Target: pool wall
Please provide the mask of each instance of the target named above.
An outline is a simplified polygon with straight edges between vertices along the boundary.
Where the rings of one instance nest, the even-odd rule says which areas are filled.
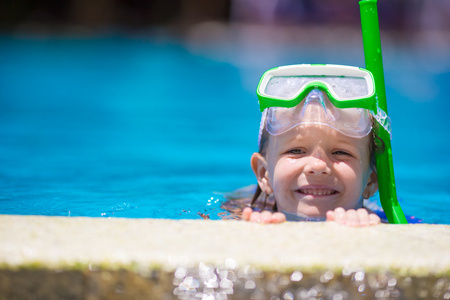
[[[361,228],[350,228],[331,223],[290,222],[276,225],[267,225],[234,221],[99,218],[80,218],[2,215],[0,221],[0,299],[319,299],[450,299],[450,225],[383,225]]]

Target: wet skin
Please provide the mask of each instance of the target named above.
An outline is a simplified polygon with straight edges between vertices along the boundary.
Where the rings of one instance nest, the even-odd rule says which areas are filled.
[[[342,219],[342,213],[351,210],[348,217],[351,219],[360,216],[370,222],[366,212],[360,210],[356,213],[355,209],[362,208],[363,199],[372,196],[377,189],[376,173],[370,168],[370,155],[369,151],[370,135],[360,138],[353,138],[342,134],[330,127],[321,125],[309,125],[305,126],[298,126],[280,135],[270,137],[268,142],[266,158],[258,153],[252,155],[252,167],[257,177],[261,189],[268,194],[274,194],[279,211],[321,218],[327,218],[334,221]]]

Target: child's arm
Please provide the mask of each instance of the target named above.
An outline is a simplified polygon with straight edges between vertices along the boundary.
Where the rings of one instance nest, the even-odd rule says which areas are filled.
[[[373,213],[369,213],[366,209],[362,208],[357,210],[351,209],[346,211],[340,207],[332,211],[328,211],[326,221],[333,221],[339,224],[348,226],[353,227],[359,227],[379,224],[381,221],[377,215]],[[269,211],[265,211],[261,212],[254,211],[249,207],[245,207],[242,214],[242,219],[246,221],[262,223],[281,223],[286,221],[286,217],[283,213],[279,212],[273,213]]]

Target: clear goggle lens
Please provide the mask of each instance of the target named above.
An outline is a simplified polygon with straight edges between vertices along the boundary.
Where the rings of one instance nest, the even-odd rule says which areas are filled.
[[[335,107],[324,93],[317,89],[313,89],[304,100],[294,107],[289,108],[283,107],[271,107],[265,110],[265,122],[267,131],[273,135],[279,135],[299,125],[325,125],[335,129],[345,135],[358,138],[366,136],[372,130],[372,122],[370,118],[370,113],[367,109],[357,108],[352,108],[340,109]]]
[[[284,98],[293,98],[299,94],[309,82],[322,82],[327,86],[330,92],[338,98],[345,99],[350,99],[368,97],[370,94],[368,84],[366,78],[351,76],[272,76],[269,80],[263,92],[268,96]]]

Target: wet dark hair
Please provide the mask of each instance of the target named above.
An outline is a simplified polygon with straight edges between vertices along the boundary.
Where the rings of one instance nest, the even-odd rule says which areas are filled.
[[[369,147],[370,165],[373,170],[376,170],[376,164],[375,153],[380,153],[384,152],[385,146],[383,140],[377,135],[373,129],[370,133],[371,137]],[[265,207],[271,203],[267,203],[267,195],[264,196],[261,188],[258,183],[251,202],[251,207],[254,208],[256,207],[262,210],[278,211],[276,201],[273,202],[272,207]],[[262,156],[266,157],[267,153],[267,148],[270,136],[269,132],[268,132],[265,127],[262,130],[259,148],[259,152]],[[380,126],[373,119],[371,115],[373,127]],[[260,197],[265,197],[261,200],[262,204],[258,204]]]

